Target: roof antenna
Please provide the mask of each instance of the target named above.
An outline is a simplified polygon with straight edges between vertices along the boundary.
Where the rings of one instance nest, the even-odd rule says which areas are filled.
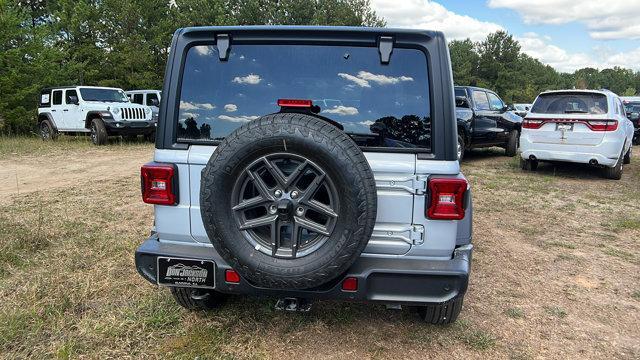
[[[229,34],[218,34],[217,36],[217,40],[216,42],[220,61],[227,61],[229,57],[230,47],[230,38]]]
[[[389,36],[380,36],[378,42],[378,50],[380,55],[380,59],[381,63],[385,65],[389,64],[391,55],[393,51],[394,38]]]

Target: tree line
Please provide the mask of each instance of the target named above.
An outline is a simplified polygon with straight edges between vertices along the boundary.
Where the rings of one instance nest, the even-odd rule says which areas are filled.
[[[368,0],[167,0],[163,2],[152,0],[0,0],[0,134],[29,134],[35,129],[38,92],[46,86],[79,85],[113,86],[128,89],[161,87],[172,33],[179,27],[206,25],[245,25],[258,24],[383,26],[386,22],[373,11]],[[478,43],[467,40],[450,42],[450,47],[455,83],[461,85],[476,85],[494,89],[508,102],[530,102],[542,90],[561,88],[608,88],[620,94],[635,94],[640,88],[640,74],[627,69],[617,68],[601,70],[586,68],[570,74],[560,73],[521,52],[520,46],[512,36],[504,32],[497,32]]]
[[[473,42],[469,39],[451,41],[449,45],[451,57],[454,80],[457,85],[469,85],[489,88],[497,92],[507,103],[532,102],[539,93],[546,90],[563,89],[608,89],[620,95],[631,96],[640,93],[640,72],[618,67],[600,70],[592,68],[583,68],[570,73],[562,73],[522,52],[520,44],[509,34],[503,31],[498,31],[487,36],[485,40],[478,42]]]

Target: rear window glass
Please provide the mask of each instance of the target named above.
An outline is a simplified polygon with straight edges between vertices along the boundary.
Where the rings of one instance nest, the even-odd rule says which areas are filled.
[[[564,93],[555,93],[541,94],[534,103],[531,111],[532,113],[551,114],[606,114],[608,111],[607,98],[605,95],[596,93]]]
[[[431,124],[426,54],[418,50],[395,48],[389,65],[381,65],[378,49],[374,47],[356,47],[297,45],[233,45],[227,62],[219,61],[216,46],[201,45],[190,48],[187,54],[182,81],[177,129],[178,141],[205,141],[220,140],[241,125],[259,117],[280,111],[277,99],[310,99],[321,109],[319,114],[341,124],[360,146],[431,148]]]
[[[460,88],[456,88],[455,91],[455,96],[458,97],[467,97],[466,92],[465,90]]]
[[[628,113],[640,113],[640,102],[624,102],[625,110]]]

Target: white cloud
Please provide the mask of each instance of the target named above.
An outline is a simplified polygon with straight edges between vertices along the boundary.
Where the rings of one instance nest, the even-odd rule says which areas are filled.
[[[631,39],[640,39],[640,24],[638,24],[638,14],[640,14],[640,1],[616,0],[583,0],[579,1],[571,0],[540,0],[536,1],[524,0],[488,0],[488,6],[495,8],[506,8],[511,9],[519,13],[527,24],[564,24],[572,22],[580,22],[586,25],[591,37],[598,40]]]
[[[455,39],[464,39],[469,38],[474,41],[478,41],[482,40],[490,33],[503,29],[500,25],[490,22],[481,21],[469,16],[457,14],[448,10],[442,5],[436,2],[428,0],[372,0],[371,3],[373,9],[386,20],[389,27],[412,28],[443,31],[448,40]]]
[[[341,116],[346,116],[357,115],[358,113],[358,109],[354,107],[348,107],[340,105],[341,106],[334,106],[333,108],[324,110],[323,109],[322,113],[335,114]]]
[[[238,108],[237,105],[233,104],[227,104],[224,106],[224,110],[227,112],[233,112],[237,111]]]
[[[258,118],[258,116],[243,116],[245,115],[239,116],[235,116],[222,115],[218,116],[218,119],[226,121],[235,122],[248,122],[252,120],[254,120]]]
[[[640,56],[640,47],[631,51],[617,53],[606,47],[602,48],[596,48],[595,54],[577,53],[570,53],[563,49],[555,45],[549,43],[550,39],[534,33],[526,33],[524,36],[515,38],[521,43],[522,51],[546,64],[550,65],[559,71],[566,72],[572,72],[580,68],[589,67],[601,69],[618,66],[636,70],[640,70],[640,64],[637,60]]]
[[[212,46],[206,45],[197,45],[199,46],[195,46],[194,48],[199,55],[206,56],[212,53],[213,49],[212,50]]]
[[[242,77],[235,77],[232,81],[232,82],[240,84],[245,84],[254,85],[259,84],[262,80],[260,76],[255,74],[249,74],[249,75]]]
[[[370,120],[366,120],[366,121],[359,122],[359,124],[367,126],[370,126],[374,124],[375,122]]]
[[[364,71],[360,71],[356,76],[344,73],[340,73],[337,75],[343,78],[354,83],[359,86],[369,88],[371,87],[370,82],[373,82],[379,85],[383,85],[394,84],[401,82],[409,81],[413,81],[413,78],[408,76],[392,77],[380,74],[373,74],[369,72]]]
[[[380,85],[395,84],[399,82],[414,81],[412,77],[403,76],[397,77],[389,77],[384,75],[378,74],[374,74],[364,71],[360,71],[357,76],[359,78],[368,81],[374,82]]]
[[[353,82],[357,85],[361,87],[365,87],[369,88],[371,87],[368,81],[364,80],[352,75],[344,73],[338,73],[338,77],[339,76],[349,81]]]
[[[196,103],[181,101],[180,104],[180,109],[183,110],[189,111],[206,110],[213,110],[216,106],[210,103]]]
[[[523,36],[516,38],[520,44],[522,51],[530,56],[539,60],[544,63],[549,65],[562,72],[572,72],[577,69],[587,67],[598,67],[597,63],[589,55],[582,53],[569,53],[565,50],[555,45],[549,44],[547,39],[540,36],[534,33],[528,33]]]

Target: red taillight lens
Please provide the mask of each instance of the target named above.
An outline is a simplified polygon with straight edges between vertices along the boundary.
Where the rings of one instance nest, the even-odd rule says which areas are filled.
[[[429,202],[427,210],[427,217],[436,220],[460,220],[464,218],[465,213],[464,202],[468,184],[465,179],[453,178],[433,178],[428,181],[429,195]]]
[[[305,108],[311,108],[313,104],[312,105],[312,100],[296,99],[278,99],[276,104],[280,107],[286,107]]]
[[[177,188],[177,170],[174,164],[149,163],[142,166],[141,173],[142,199],[146,203],[160,205],[174,205],[178,203]]]
[[[348,277],[344,279],[342,283],[342,287],[341,287],[343,291],[357,291],[358,287],[358,282],[357,278],[353,277]]]
[[[225,282],[229,283],[236,284],[240,283],[240,276],[235,270],[231,269],[227,269],[225,272]]]
[[[539,119],[527,119],[525,118],[522,123],[522,128],[531,129],[539,129],[544,123],[544,121]]]
[[[586,122],[587,126],[593,131],[615,131],[618,127],[618,121],[616,120],[590,120]]]

